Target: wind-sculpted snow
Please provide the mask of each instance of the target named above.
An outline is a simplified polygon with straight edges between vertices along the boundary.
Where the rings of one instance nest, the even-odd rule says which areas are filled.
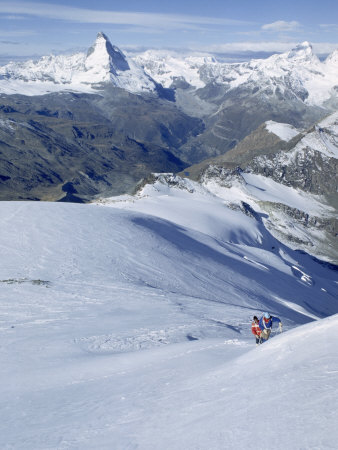
[[[137,196],[111,199],[98,205],[28,202],[0,202],[0,244],[2,256],[0,266],[0,334],[1,380],[0,447],[17,449],[76,448],[124,449],[131,448],[224,449],[224,441],[231,447],[247,446],[265,426],[258,412],[262,410],[267,396],[278,405],[269,419],[269,433],[284,432],[274,448],[324,447],[337,441],[337,434],[334,422],[334,399],[337,395],[336,318],[321,319],[338,312],[336,271],[304,254],[292,251],[272,237],[265,229],[259,215],[252,217],[231,210],[220,200],[195,183],[175,185],[175,177],[168,176],[151,186],[146,186]],[[253,314],[261,315],[266,309],[281,318],[286,334],[279,337],[274,329],[271,341],[256,349],[250,329]],[[297,395],[298,403],[290,410],[290,397]],[[326,427],[310,426],[322,420]]]

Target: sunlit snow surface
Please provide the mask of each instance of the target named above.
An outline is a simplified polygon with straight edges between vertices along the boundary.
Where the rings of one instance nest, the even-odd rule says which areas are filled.
[[[292,139],[299,134],[299,130],[298,130],[290,124],[280,123],[270,120],[265,123],[266,127],[267,130],[272,133],[276,135],[282,140],[288,142]]]
[[[338,384],[338,316],[324,318],[338,312],[337,272],[300,253],[291,251],[273,238],[259,221],[227,208],[221,199],[190,183],[179,189],[156,183],[153,187],[147,186],[138,196],[113,199],[99,205],[85,205],[7,202],[0,203],[1,289],[0,315],[1,393],[0,447],[7,449],[193,449],[256,448],[257,433],[274,442],[273,449],[334,448],[338,439],[336,423]],[[261,315],[266,309],[282,319],[285,332],[257,349],[249,329],[253,314]]]

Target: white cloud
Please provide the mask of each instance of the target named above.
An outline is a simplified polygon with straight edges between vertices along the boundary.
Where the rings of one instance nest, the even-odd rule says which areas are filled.
[[[26,20],[26,17],[22,15],[22,16],[15,14],[11,15],[5,15],[1,16],[1,19],[6,20]]]
[[[296,21],[291,21],[289,22],[280,20],[269,24],[266,24],[261,27],[262,31],[273,32],[299,31],[301,27],[300,23]]]
[[[13,31],[0,30],[0,37],[10,38],[15,37],[19,38],[22,37],[31,36],[36,34],[37,33],[33,30],[11,30]]]
[[[251,22],[213,17],[204,17],[189,15],[183,15],[152,13],[109,11],[95,10],[55,4],[47,4],[35,2],[0,2],[0,14],[23,15],[73,22],[124,25],[142,26],[143,28],[152,27],[163,27],[167,29],[195,29],[199,26],[217,26],[246,25]]]
[[[314,52],[314,53],[319,54],[328,54],[338,49],[338,42],[336,43],[314,43],[312,44]]]
[[[247,53],[251,52],[256,53],[284,53],[289,51],[293,48],[297,46],[300,42],[294,42],[286,41],[288,42],[276,41],[267,41],[251,42],[239,42],[216,45],[204,46],[201,50],[212,53],[236,54],[243,53]],[[332,53],[334,50],[338,48],[338,42],[336,43],[312,43],[313,48],[315,53],[322,54]]]
[[[297,45],[297,43],[273,41],[264,41],[252,42],[249,41],[245,42],[239,42],[207,46],[205,49],[211,52],[220,53],[228,53],[251,52],[269,52],[267,53],[276,52],[285,52],[290,50]]]

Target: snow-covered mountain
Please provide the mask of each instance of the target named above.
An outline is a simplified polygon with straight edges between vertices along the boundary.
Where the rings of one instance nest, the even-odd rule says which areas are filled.
[[[0,354],[1,360],[0,381],[0,448],[17,449],[141,449],[188,450],[236,448],[256,448],[257,434],[272,442],[275,449],[334,448],[338,439],[336,422],[338,386],[337,331],[338,295],[337,272],[304,254],[291,250],[270,235],[261,221],[225,206],[224,200],[197,183],[164,174],[155,183],[144,186],[138,195],[111,199],[96,205],[81,205],[39,202],[0,202],[0,243],[2,255],[0,262]],[[280,335],[275,332],[268,342],[256,348],[250,327],[253,314],[261,315],[266,309],[283,321],[284,332]],[[269,400],[269,426],[261,417]]]
[[[222,63],[217,61],[215,57],[206,55],[200,56],[181,56],[177,53],[157,50],[150,50],[130,58],[111,43],[106,35],[101,32],[97,36],[96,41],[86,54],[46,56],[38,60],[19,63],[10,63],[0,68],[0,92],[9,94],[18,93],[29,95],[40,95],[45,93],[66,90],[73,90],[83,92],[91,92],[106,83],[134,92],[156,92],[156,82],[166,88],[185,88],[189,86],[200,89],[210,84],[222,85],[227,93],[240,87],[249,87],[253,91],[258,88],[263,96],[292,96],[310,105],[322,105],[337,96],[338,74],[338,49],[321,62],[313,52],[312,47],[307,41],[286,53],[274,55],[266,59],[258,59],[243,63]]]
[[[338,107],[338,95],[337,91],[338,81],[337,56],[335,51],[323,62],[318,59],[307,41],[287,53],[274,55],[266,59],[257,59],[242,63],[221,63],[214,59],[184,57],[172,54],[167,55],[149,52],[138,56],[137,60],[156,81],[175,90],[176,105],[188,115],[200,118],[205,122],[205,131],[180,148],[182,159],[196,163],[204,159],[225,153],[241,141],[263,123],[270,120],[290,124],[297,128],[308,128],[331,112],[336,111]]]
[[[154,51],[148,51],[136,57],[137,62],[143,66],[149,75],[164,86],[169,87],[183,81],[196,88],[202,88],[210,83],[214,83],[225,86],[228,92],[242,86],[252,86],[253,91],[258,88],[265,95],[270,98],[272,94],[279,96],[290,95],[290,93],[310,105],[321,105],[333,96],[337,96],[336,88],[338,84],[338,67],[337,50],[327,57],[322,63],[313,52],[310,42],[304,42],[287,53],[274,55],[266,59],[256,59],[242,63],[220,63],[213,57],[181,57],[177,54]]]
[[[306,132],[302,132],[289,125],[268,121],[252,133],[232,150],[217,158],[208,160],[185,170],[188,175],[200,182],[213,193],[221,197],[235,208],[243,208],[243,202],[249,205],[253,210],[262,215],[262,219],[270,231],[289,246],[304,250],[320,258],[337,262],[338,249],[337,245],[338,217],[337,200],[338,178],[338,113],[335,112]]]
[[[0,92],[7,94],[20,93],[26,95],[38,95],[67,90],[85,92],[94,92],[108,84],[136,93],[154,92],[157,84],[144,71],[139,65],[125,55],[122,51],[112,44],[104,33],[100,32],[97,36],[96,40],[87,53],[80,53],[73,55],[54,55],[43,57],[38,60],[32,60],[21,63],[10,63],[0,68]]]
[[[164,87],[169,88],[173,86],[181,86],[187,84],[197,88],[205,87],[206,83],[201,78],[200,69],[205,66],[209,67],[214,66],[218,66],[219,64],[213,56],[181,56],[179,53],[159,50],[148,50],[134,57],[137,63],[144,67],[145,71]]]

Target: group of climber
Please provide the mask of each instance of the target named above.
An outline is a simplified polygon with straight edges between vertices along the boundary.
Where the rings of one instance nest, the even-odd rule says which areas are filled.
[[[259,320],[257,316],[254,316],[251,328],[252,332],[256,339],[256,346],[268,340],[270,336],[272,328],[274,323],[279,324],[279,329],[282,333],[282,324],[281,320],[277,317],[272,316],[266,312]]]

